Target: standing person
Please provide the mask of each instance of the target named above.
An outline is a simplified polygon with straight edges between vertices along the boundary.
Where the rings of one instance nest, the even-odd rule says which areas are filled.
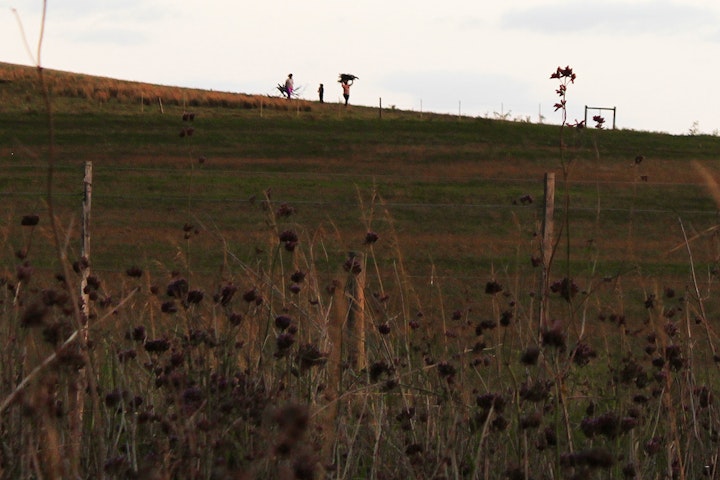
[[[319,99],[320,103],[324,103],[324,86],[321,82],[318,89]]]
[[[287,78],[285,84],[285,90],[287,95],[287,99],[290,99],[294,89],[294,84],[293,75],[294,74],[290,73]]]
[[[347,106],[349,101],[350,93],[350,88],[353,82],[353,80],[342,80],[341,84],[343,91],[343,96],[345,100],[345,106]]]

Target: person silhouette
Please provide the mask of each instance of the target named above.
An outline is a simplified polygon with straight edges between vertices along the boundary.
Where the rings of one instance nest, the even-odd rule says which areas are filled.
[[[319,99],[320,103],[324,103],[324,86],[321,82],[318,89],[318,91]]]
[[[294,74],[290,73],[287,78],[285,84],[285,91],[287,95],[287,99],[290,99],[292,95],[294,88],[294,84],[293,75]]]
[[[342,80],[341,84],[343,91],[343,96],[345,100],[345,106],[347,106],[349,101],[350,93],[350,88],[353,83],[353,80]]]

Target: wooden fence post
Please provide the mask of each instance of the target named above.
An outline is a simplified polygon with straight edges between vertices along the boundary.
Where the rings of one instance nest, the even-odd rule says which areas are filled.
[[[89,294],[86,289],[90,272],[90,220],[92,189],[92,162],[86,161],[83,182],[84,190],[82,205],[81,247],[81,258],[85,266],[81,271],[80,297],[82,301],[82,314],[79,339],[80,349],[85,349],[88,341],[89,303]],[[83,433],[82,429],[84,416],[86,390],[89,384],[87,379],[88,371],[84,366],[79,372],[74,385],[76,395],[70,396],[69,409],[70,427],[72,440],[68,454],[72,475],[76,477],[79,470],[81,452],[82,438]]]
[[[365,352],[365,319],[364,315],[365,301],[364,294],[366,277],[363,256],[350,251],[346,268],[348,272],[346,284],[338,282],[334,285],[332,301],[328,318],[328,338],[329,344],[328,363],[328,385],[325,391],[325,396],[329,404],[320,417],[321,426],[324,439],[321,449],[322,461],[333,461],[333,449],[337,434],[337,422],[340,400],[343,392],[342,381],[343,360],[342,354],[345,349],[347,361],[357,372],[368,367]]]
[[[365,282],[366,278],[364,260],[363,254],[358,254],[351,252],[349,258],[351,267],[350,269],[345,293],[349,301],[348,315],[346,325],[346,334],[348,350],[348,356],[351,364],[356,370],[360,371],[367,367],[367,362],[365,352]]]
[[[555,185],[555,173],[545,173],[544,198],[544,211],[542,229],[542,268],[540,290],[540,303],[539,324],[540,328],[548,326],[548,322],[547,318],[548,314],[549,284],[549,272],[552,260],[553,251],[554,209]]]
[[[85,292],[88,278],[90,274],[90,239],[91,235],[90,230],[91,206],[92,192],[92,161],[85,162],[84,182],[84,191],[82,207],[81,257],[88,266],[82,270],[81,291],[81,297],[83,301],[83,312],[86,322],[89,317],[89,295]]]

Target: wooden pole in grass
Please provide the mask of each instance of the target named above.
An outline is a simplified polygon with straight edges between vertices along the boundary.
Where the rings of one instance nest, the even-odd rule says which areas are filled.
[[[539,325],[541,329],[548,326],[547,316],[548,314],[549,272],[552,259],[553,250],[554,210],[555,184],[555,173],[545,173],[544,198],[544,210],[542,230],[542,269],[540,291],[540,302]]]
[[[350,257],[351,267],[346,287],[346,294],[349,300],[348,315],[346,325],[346,334],[348,349],[348,354],[350,362],[357,371],[361,371],[367,367],[367,362],[365,352],[365,299],[364,295],[366,275],[365,274],[365,267],[362,254],[351,252]]]
[[[88,266],[82,270],[81,293],[81,297],[83,301],[83,312],[86,322],[89,317],[89,295],[85,292],[90,271],[90,227],[91,209],[92,187],[92,162],[88,160],[85,164],[84,181],[84,191],[82,207],[81,258],[86,262]]]
[[[90,273],[90,228],[92,185],[92,162],[88,161],[85,164],[83,183],[83,191],[81,237],[81,258],[86,267],[81,270],[80,296],[82,300],[82,315],[80,328],[81,344],[80,348],[84,348],[88,341],[89,304],[90,300],[87,286]],[[84,414],[85,397],[88,381],[86,377],[89,371],[84,366],[79,372],[74,386],[75,390],[74,400],[75,404],[70,406],[70,411],[72,415],[71,429],[73,442],[68,453],[69,459],[73,473],[76,477],[80,465],[79,461],[81,453],[80,448],[82,444],[82,430]]]
[[[328,385],[325,391],[325,397],[328,403],[320,418],[323,440],[321,451],[322,460],[332,463],[334,447],[337,435],[337,422],[340,399],[343,393],[342,378],[343,350],[345,350],[348,362],[357,372],[367,367],[365,352],[365,324],[364,311],[365,267],[362,256],[350,251],[349,256],[347,281],[345,285],[337,284],[333,287],[333,295],[328,318],[328,327],[327,331],[329,344],[328,363]]]

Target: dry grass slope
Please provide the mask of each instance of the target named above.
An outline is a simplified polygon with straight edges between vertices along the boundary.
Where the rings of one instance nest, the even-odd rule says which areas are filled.
[[[251,109],[262,108],[285,110],[298,108],[295,104],[291,106],[281,98],[226,92],[220,92],[141,83],[53,70],[45,70],[48,88],[54,98],[64,98],[81,99],[103,104],[110,102],[135,105],[142,103],[146,105],[157,104],[183,106],[187,108],[206,107],[217,107]],[[36,84],[36,68],[0,63],[0,81],[6,88],[16,84],[24,86]],[[2,100],[10,105],[20,100],[31,101],[35,92],[28,91],[26,96],[21,98],[5,95]],[[308,109],[308,105],[304,104],[299,108]]]

